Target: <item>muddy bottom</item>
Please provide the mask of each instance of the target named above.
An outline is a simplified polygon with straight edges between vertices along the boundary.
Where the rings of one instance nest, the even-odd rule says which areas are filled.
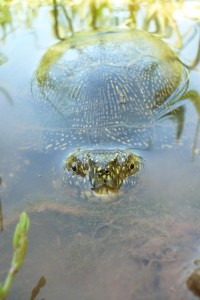
[[[41,208],[34,212],[29,212],[31,223],[28,252],[22,269],[17,276],[8,299],[31,299],[31,292],[41,277],[45,277],[45,285],[40,289],[39,298],[52,299],[95,299],[111,299],[115,300],[126,299],[193,299],[191,294],[187,289],[185,281],[194,268],[193,259],[197,253],[197,249],[199,241],[199,234],[200,222],[196,213],[188,210],[183,216],[179,215],[178,220],[166,214],[156,217],[152,216],[130,220],[130,216],[104,216],[98,216],[93,212],[89,212],[83,209],[62,207],[56,213],[54,207]],[[12,233],[14,229],[14,218],[11,225],[5,223],[5,229],[2,235],[1,251],[4,255],[4,260],[0,262],[3,270],[8,269],[11,253]],[[186,217],[189,221],[185,222]]]

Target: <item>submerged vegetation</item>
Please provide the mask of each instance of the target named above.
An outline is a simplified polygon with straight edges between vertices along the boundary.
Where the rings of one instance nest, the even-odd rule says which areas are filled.
[[[30,223],[30,221],[28,215],[24,212],[22,212],[19,222],[16,226],[15,231],[13,237],[13,256],[10,269],[9,270],[6,278],[3,284],[1,285],[0,283],[0,299],[2,300],[6,299],[6,297],[9,292],[12,285],[14,279],[17,273],[20,269],[24,260],[26,252],[28,240],[28,234]]]
[[[38,8],[49,4],[52,19],[52,23],[55,35],[60,39],[64,38],[80,30],[104,28],[123,26],[134,28],[140,27],[142,29],[155,32],[167,37],[175,35],[179,46],[181,46],[183,36],[179,31],[178,23],[181,18],[186,18],[197,21],[200,21],[200,5],[195,1],[192,3],[182,0],[170,1],[159,0],[155,1],[149,0],[123,0],[119,1],[109,0],[60,0],[26,1],[2,0],[0,4],[1,18],[0,16],[1,36],[3,39],[9,33],[17,29],[21,24],[27,28],[32,28],[39,14]]]

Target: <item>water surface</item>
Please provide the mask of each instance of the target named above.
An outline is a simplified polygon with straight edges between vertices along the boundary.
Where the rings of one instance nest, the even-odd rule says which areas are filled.
[[[187,97],[182,104],[185,112],[180,120],[165,119],[160,124],[164,132],[170,130],[169,140],[159,148],[156,139],[150,150],[138,153],[144,157],[144,167],[140,174],[138,184],[127,194],[120,194],[116,201],[109,203],[88,200],[87,195],[76,194],[76,189],[67,189],[62,185],[63,165],[66,153],[46,153],[34,149],[36,144],[42,143],[40,118],[35,110],[30,89],[33,75],[42,57],[50,47],[59,42],[65,35],[70,36],[70,25],[63,16],[61,6],[59,18],[55,19],[55,7],[48,6],[37,8],[35,17],[30,18],[30,25],[25,27],[25,22],[19,23],[16,17],[16,11],[11,9],[13,30],[6,24],[8,33],[1,39],[0,94],[0,118],[1,122],[0,135],[1,198],[4,218],[4,230],[1,234],[1,280],[3,280],[10,263],[12,251],[12,234],[19,214],[23,209],[29,213],[31,221],[28,252],[22,269],[17,276],[7,299],[30,299],[32,290],[42,276],[46,278],[46,284],[40,291],[39,298],[52,299],[112,299],[195,299],[192,293],[188,291],[185,282],[195,267],[194,260],[200,257],[199,229],[200,191],[199,179],[200,169],[199,140],[199,108],[198,97]],[[196,58],[194,53],[198,53],[199,35],[196,23],[190,18],[184,19],[183,16],[176,19],[183,45],[178,51],[185,63],[192,64]],[[118,6],[109,18],[97,18],[96,26],[111,27],[122,26],[128,15],[128,10],[122,9]],[[199,61],[191,69],[190,89],[198,96],[200,92],[199,81]],[[91,29],[74,14],[73,31]],[[141,30],[145,14],[144,7],[137,11],[137,27]],[[177,47],[177,34],[172,34],[166,41],[172,45]],[[183,129],[178,141],[176,140],[177,128],[182,125]],[[191,31],[186,38],[182,37],[186,31],[186,22]],[[155,30],[153,25],[147,28],[150,32]],[[26,9],[21,16],[26,17]],[[56,28],[56,20],[60,24]]]

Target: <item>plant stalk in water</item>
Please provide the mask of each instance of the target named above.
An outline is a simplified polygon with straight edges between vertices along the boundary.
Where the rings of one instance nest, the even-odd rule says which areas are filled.
[[[4,283],[2,286],[0,283],[0,299],[2,300],[6,299],[7,294],[8,294],[16,274],[18,272],[22,265],[26,252],[28,240],[27,236],[28,234],[30,222],[29,218],[25,212],[22,212],[19,222],[16,226],[15,231],[13,237],[13,251],[14,249],[13,256],[11,266]]]

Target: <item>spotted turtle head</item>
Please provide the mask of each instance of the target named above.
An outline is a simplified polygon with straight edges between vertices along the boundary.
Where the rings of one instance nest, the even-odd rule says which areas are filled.
[[[89,151],[79,151],[75,153],[71,154],[65,163],[65,169],[74,176],[72,177],[78,176],[84,178],[90,182],[91,188],[96,194],[100,194],[117,193],[123,183],[127,178],[136,174],[139,170],[142,163],[142,158],[137,155],[131,150],[91,150]]]

